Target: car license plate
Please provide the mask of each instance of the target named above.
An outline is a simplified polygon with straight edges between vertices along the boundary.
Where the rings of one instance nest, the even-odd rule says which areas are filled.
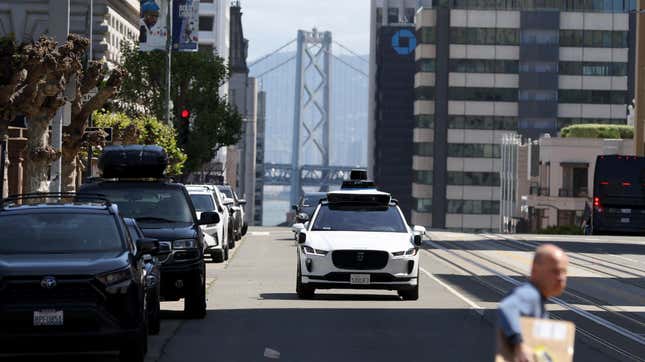
[[[621,213],[627,214],[631,214],[632,210],[630,209],[621,209]]]
[[[350,277],[350,283],[354,285],[369,285],[370,283],[370,275],[368,274],[351,274]]]
[[[630,218],[621,218],[621,223],[628,223],[630,222]]]
[[[64,315],[62,310],[41,310],[39,311],[34,311],[33,316],[33,326],[64,326]]]

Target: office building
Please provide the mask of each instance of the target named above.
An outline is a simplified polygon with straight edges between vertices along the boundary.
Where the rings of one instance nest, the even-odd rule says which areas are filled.
[[[415,23],[419,45],[416,49],[415,106],[414,178],[412,188],[416,203],[412,216],[413,223],[461,231],[483,231],[498,230],[500,202],[500,142],[505,133],[518,133],[525,138],[537,139],[542,134],[554,134],[565,125],[580,123],[625,123],[627,104],[633,95],[634,39],[635,18],[626,11],[634,7],[634,1],[543,1],[541,6],[529,6],[522,1],[470,1],[447,0],[434,2],[434,7],[425,7],[417,12]]]

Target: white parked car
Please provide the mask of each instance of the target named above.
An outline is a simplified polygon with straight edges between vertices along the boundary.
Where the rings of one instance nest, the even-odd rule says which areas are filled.
[[[295,224],[293,229],[298,231],[298,246],[297,293],[300,298],[313,298],[316,289],[372,289],[395,290],[405,300],[417,300],[419,291],[419,248],[426,231],[423,227],[409,227],[395,200],[389,194],[369,188],[372,183],[366,183],[368,189],[344,190],[329,192],[326,201],[322,201],[315,211],[311,220],[304,224]],[[357,183],[353,182],[355,188]]]
[[[222,196],[215,186],[207,185],[185,185],[193,203],[199,219],[201,212],[210,211],[217,212],[220,216],[220,222],[213,225],[202,225],[201,228],[205,235],[204,240],[206,244],[206,254],[210,254],[214,262],[222,262],[229,259],[229,236],[231,232],[229,229],[230,225],[228,208],[222,202]]]

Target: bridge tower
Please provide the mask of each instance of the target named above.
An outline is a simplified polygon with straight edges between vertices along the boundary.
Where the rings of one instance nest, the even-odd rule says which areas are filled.
[[[327,191],[329,184],[329,177],[328,173],[330,156],[330,127],[331,107],[330,100],[331,82],[332,36],[331,32],[320,32],[315,28],[311,31],[298,30],[297,41],[295,94],[295,103],[293,129],[291,172],[291,187],[290,194],[291,204],[296,204],[302,190],[302,176],[303,156],[307,156],[308,162],[320,162],[322,176],[321,191]]]

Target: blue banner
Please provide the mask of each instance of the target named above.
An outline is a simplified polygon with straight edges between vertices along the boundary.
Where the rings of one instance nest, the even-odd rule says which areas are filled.
[[[178,51],[198,51],[199,17],[199,0],[173,0],[173,25],[172,30],[173,34],[173,50]]]

